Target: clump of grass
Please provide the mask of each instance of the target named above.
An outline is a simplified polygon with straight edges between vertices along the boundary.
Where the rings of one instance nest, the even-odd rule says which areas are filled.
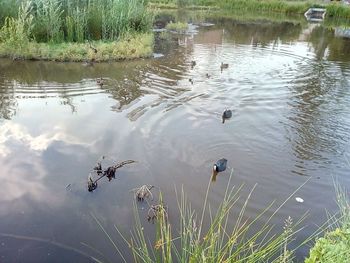
[[[337,184],[336,185],[337,202],[340,209],[340,218],[331,224],[329,225],[334,229],[331,231],[327,231],[323,237],[317,239],[315,245],[311,248],[309,257],[305,261],[305,263],[324,263],[328,262],[339,263],[348,262],[350,255],[350,204],[348,195],[346,194],[346,190],[342,188]]]
[[[232,1],[228,0],[220,0],[219,3],[223,8],[227,9],[233,9],[245,11],[249,11],[278,12],[290,14],[298,14],[304,13],[307,9],[313,5],[308,2],[304,1],[289,1],[267,0],[262,1],[256,0],[236,0]]]
[[[188,25],[187,23],[177,22],[171,22],[167,24],[166,27],[167,30],[178,31],[180,32],[185,31],[188,29]]]
[[[284,230],[280,235],[271,235],[273,227],[269,225],[270,220],[284,203],[280,206],[260,229],[253,234],[249,234],[253,225],[271,208],[272,204],[252,220],[245,219],[245,211],[252,192],[248,196],[240,210],[235,224],[231,226],[229,221],[232,217],[231,213],[240,197],[240,189],[231,188],[230,182],[232,173],[222,201],[215,214],[208,203],[208,195],[211,183],[209,182],[202,211],[198,214],[191,207],[183,191],[178,199],[179,217],[179,229],[174,229],[171,221],[164,209],[155,210],[155,235],[153,243],[144,234],[143,228],[135,201],[134,203],[135,227],[131,235],[131,240],[127,239],[119,230],[117,226],[114,227],[131,249],[135,262],[258,262],[288,262],[292,259],[294,250],[288,249],[288,243],[293,239],[295,234],[300,230],[299,226],[304,216],[294,224],[291,218],[287,218]],[[114,245],[109,235],[95,216],[94,218],[100,227]],[[209,226],[205,227],[205,218],[210,219]],[[125,260],[119,249],[120,256]],[[162,195],[159,201],[162,205]]]
[[[342,4],[337,3],[333,3],[328,5],[327,6],[326,8],[327,12],[327,16],[339,18],[345,18],[350,19],[350,7]]]
[[[37,39],[46,42],[62,42],[64,37],[62,25],[63,25],[63,21],[62,17],[63,13],[62,4],[60,0],[34,0],[33,4],[35,12],[34,13],[34,21],[35,26],[34,31]]]

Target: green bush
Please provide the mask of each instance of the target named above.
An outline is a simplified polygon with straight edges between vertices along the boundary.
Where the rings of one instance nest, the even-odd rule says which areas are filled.
[[[322,237],[316,240],[314,247],[310,251],[310,255],[305,261],[305,263],[342,263],[349,262],[350,256],[350,204],[348,196],[346,194],[346,190],[341,188],[340,186],[336,184],[337,200],[338,205],[340,209],[340,217],[335,223],[337,226],[335,230],[328,232]]]
[[[349,262],[350,256],[350,229],[345,229],[337,228],[334,231],[326,233],[324,237],[318,239],[314,247],[310,251],[310,255],[305,261],[305,263],[318,263],[316,262],[323,263],[342,263]]]

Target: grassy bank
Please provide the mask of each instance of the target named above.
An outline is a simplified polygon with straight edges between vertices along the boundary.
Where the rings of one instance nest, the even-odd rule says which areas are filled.
[[[268,0],[258,1],[260,0],[220,0],[219,4],[222,8],[234,10],[254,11],[269,12],[276,12],[288,14],[304,14],[309,8],[314,7],[326,8],[326,13],[327,17],[343,18],[350,19],[350,7],[339,2],[326,3],[323,1],[290,1]]]
[[[323,1],[319,1],[315,0],[311,1],[275,0],[220,0],[216,1],[208,0],[168,0],[153,0],[152,3],[159,7],[178,8],[193,8],[216,7],[226,11],[229,10],[243,12],[268,12],[288,14],[303,14],[311,7],[319,7],[326,8],[328,17],[345,18],[350,20],[350,7],[345,5],[340,2],[336,2],[327,3]]]
[[[22,58],[56,60],[83,60],[94,59],[98,61],[141,57],[150,56],[153,42],[150,35],[154,16],[147,6],[148,1],[144,0],[93,0],[85,1],[63,0],[38,0],[18,1],[2,0],[1,5],[2,9],[0,14],[2,18],[0,33],[0,56]],[[4,19],[4,14],[8,15]]]
[[[262,1],[254,0],[236,0],[232,1],[228,0],[220,0],[219,3],[220,6],[225,9],[248,11],[272,12],[276,12],[288,14],[303,14],[308,8],[314,6],[318,6],[309,2],[303,1],[290,1],[266,0]]]
[[[39,43],[34,41],[26,42],[20,45],[12,45],[9,43],[0,43],[0,57],[9,57],[15,59],[43,60],[58,61],[73,61],[77,62],[86,61],[91,61],[98,62],[131,59],[150,57],[153,53],[153,34],[149,33],[144,33],[124,37],[117,41],[95,41],[88,43],[76,43],[72,42],[66,43]]]
[[[158,7],[163,8],[192,8],[197,9],[202,7],[204,8],[217,5],[217,1],[213,0],[151,0],[150,2]]]

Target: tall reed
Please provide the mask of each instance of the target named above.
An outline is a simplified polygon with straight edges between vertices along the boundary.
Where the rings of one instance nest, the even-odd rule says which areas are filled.
[[[35,12],[34,17],[35,15],[35,27],[34,29],[36,38],[40,41],[47,42],[61,42],[63,39],[63,32],[62,28],[63,22],[62,14],[63,14],[62,4],[60,0],[33,0],[33,3]]]
[[[5,23],[0,31],[0,42],[7,43],[15,47],[22,47],[28,43],[31,37],[33,26],[33,16],[31,13],[32,7],[30,1],[22,3],[19,8],[17,18],[9,17],[5,18]]]
[[[148,0],[51,0],[14,0],[12,3],[7,0],[0,0],[0,17],[6,14],[14,13],[13,9],[19,9],[19,2],[29,3],[31,15],[33,15],[33,23],[34,27],[32,33],[36,41],[41,42],[48,42],[59,43],[64,41],[73,42],[83,42],[86,40],[100,40],[111,41],[116,40],[123,36],[132,33],[146,33],[150,31],[153,21],[153,13],[147,9]],[[0,24],[5,22],[3,19]]]
[[[78,7],[71,9],[65,21],[66,36],[66,40],[69,42],[84,42],[84,39],[86,39],[87,25],[88,25],[87,20],[87,14],[86,10]]]
[[[343,4],[336,3],[332,3],[334,4],[327,5],[326,10],[327,8],[327,15],[331,17],[341,18],[345,18],[350,19],[350,7],[342,5]]]
[[[20,5],[20,1],[18,0],[1,0],[0,3],[0,26],[2,26],[4,24],[6,16],[7,17],[16,17],[18,12],[18,9]]]

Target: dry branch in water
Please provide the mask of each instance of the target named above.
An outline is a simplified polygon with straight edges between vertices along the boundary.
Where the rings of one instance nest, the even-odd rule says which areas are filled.
[[[116,170],[128,164],[134,163],[137,161],[131,160],[126,160],[111,166],[108,166],[107,169],[103,169],[102,166],[102,160],[106,159],[106,157],[102,156],[97,163],[92,172],[90,172],[87,185],[88,187],[88,191],[90,192],[94,191],[97,187],[97,183],[101,178],[106,177],[107,177],[109,181],[116,178],[115,177]],[[92,173],[93,172],[98,176],[99,176],[97,179],[93,180]]]

